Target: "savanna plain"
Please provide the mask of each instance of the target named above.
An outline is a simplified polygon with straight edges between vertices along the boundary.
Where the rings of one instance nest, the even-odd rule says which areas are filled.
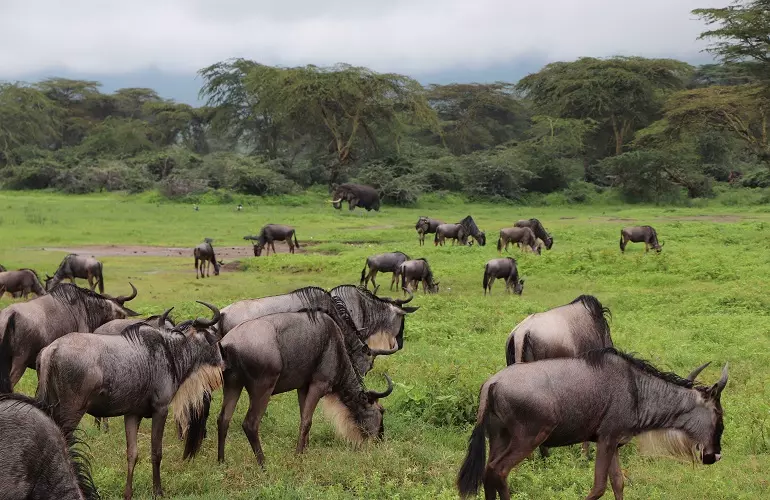
[[[416,208],[383,207],[379,213],[335,211],[320,194],[247,202],[242,213],[233,204],[203,204],[196,213],[189,204],[160,203],[152,194],[71,196],[6,192],[0,195],[0,262],[8,268],[29,267],[51,275],[68,251],[97,256],[103,262],[107,294],[128,293],[130,280],[140,291],[130,307],[146,316],[173,306],[175,320],[210,314],[194,301],[205,300],[222,307],[241,299],[284,293],[306,285],[330,286],[358,282],[367,255],[399,249],[413,258],[427,257],[441,288],[437,295],[416,294],[411,304],[421,306],[406,322],[404,350],[392,356],[378,358],[366,381],[369,387],[382,389],[385,371],[392,377],[396,390],[382,402],[386,408],[384,441],[355,448],[338,438],[318,407],[305,455],[294,455],[300,414],[294,392],[272,397],[261,430],[267,468],[261,471],[239,426],[249,402],[244,392],[228,434],[225,465],[216,462],[216,423],[222,392],[216,392],[202,453],[186,463],[171,418],[165,432],[162,478],[167,498],[193,499],[248,498],[278,499],[337,498],[457,499],[454,483],[475,417],[479,387],[485,379],[505,366],[504,342],[512,328],[529,314],[569,302],[581,294],[593,294],[612,311],[611,330],[616,346],[682,375],[706,361],[714,361],[699,378],[706,384],[717,381],[722,364],[729,361],[729,382],[722,397],[725,426],[721,461],[711,466],[685,464],[670,458],[641,456],[633,443],[620,451],[628,499],[770,498],[770,299],[766,291],[770,274],[770,210],[766,206],[689,208],[642,206],[532,207],[464,203],[430,196]],[[534,454],[508,477],[514,499],[577,499],[585,497],[593,482],[593,461],[582,457],[578,446],[554,449],[547,461]],[[481,283],[485,261],[498,256],[495,246],[499,229],[529,217],[538,217],[555,238],[553,249],[539,256],[512,249],[525,282],[523,296],[507,295],[500,280],[485,298]],[[96,483],[105,498],[121,498],[125,479],[125,440],[122,418],[110,419],[109,432],[99,431],[88,415],[81,423]],[[414,225],[420,214],[455,222],[470,214],[487,234],[486,247],[419,245]],[[243,237],[269,222],[294,225],[301,247],[298,253],[255,258]],[[623,255],[618,245],[620,227],[635,224],[653,224],[665,245],[661,254],[645,253],[643,244],[630,244]],[[141,425],[134,491],[136,498],[151,498],[150,425],[146,419]],[[219,276],[196,281],[191,248],[209,236],[225,266]],[[34,395],[37,375],[29,369],[16,390]],[[401,295],[388,290],[390,274],[379,276],[379,294]],[[286,244],[278,241],[276,248],[285,253]],[[179,248],[157,251],[139,247]],[[13,302],[6,295],[0,306]]]

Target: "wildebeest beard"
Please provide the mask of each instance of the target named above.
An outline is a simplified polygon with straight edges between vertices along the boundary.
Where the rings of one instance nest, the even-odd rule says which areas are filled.
[[[92,291],[67,283],[61,283],[48,293],[63,306],[72,312],[75,317],[84,317],[89,330],[93,331],[104,323],[106,319],[115,319],[111,317],[112,306],[109,299]],[[134,312],[116,303],[129,314],[135,314]]]

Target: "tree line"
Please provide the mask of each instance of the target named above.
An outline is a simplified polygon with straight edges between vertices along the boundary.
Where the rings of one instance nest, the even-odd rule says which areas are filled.
[[[727,7],[693,10],[709,27],[701,36],[720,62],[696,67],[682,61],[636,57],[581,58],[573,62],[554,62],[517,82],[463,83],[424,86],[408,76],[342,64],[331,67],[275,67],[244,59],[226,60],[201,69],[203,106],[195,107],[161,98],[153,89],[127,88],[104,94],[98,82],[51,77],[36,83],[0,83],[0,181],[5,189],[52,189],[72,193],[112,190],[139,192],[155,188],[169,198],[183,198],[215,190],[257,195],[291,194],[315,185],[329,186],[352,180],[375,186],[388,204],[412,204],[424,192],[458,192],[472,198],[519,201],[559,191],[567,202],[583,202],[610,189],[629,202],[659,202],[712,196],[722,183],[754,188],[770,188],[770,145],[767,134],[770,100],[770,0],[740,0]]]

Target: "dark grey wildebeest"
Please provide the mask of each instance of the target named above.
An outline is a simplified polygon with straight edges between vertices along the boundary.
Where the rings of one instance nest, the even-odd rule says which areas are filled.
[[[514,225],[514,227],[528,227],[533,230],[536,237],[542,240],[547,250],[551,250],[553,243],[553,238],[545,229],[540,221],[534,217],[530,219],[522,220],[517,221]]]
[[[469,215],[459,222],[464,228],[465,239],[464,244],[467,244],[467,237],[469,236],[473,238],[480,246],[486,246],[486,239],[485,232],[479,229],[472,217]]]
[[[72,435],[66,437],[50,416],[50,409],[40,402],[19,394],[1,394],[0,399],[0,441],[2,448],[0,455],[0,496],[5,500],[39,500],[46,499],[69,500],[96,500],[100,498],[91,476],[90,465],[81,450],[81,443]]]
[[[527,227],[513,227],[501,229],[497,245],[497,249],[500,254],[504,248],[508,252],[508,245],[511,243],[519,244],[523,252],[525,247],[529,247],[533,253],[541,254],[541,249],[537,242],[537,238],[533,230]]]
[[[10,271],[0,272],[0,290],[4,290],[4,293],[8,293],[15,297],[22,297],[26,298],[30,293],[34,293],[38,297],[47,294],[34,270],[30,269],[20,269],[16,271]]]
[[[436,230],[439,225],[444,224],[444,221],[423,216],[420,216],[415,226],[418,233],[420,246],[424,245],[425,238],[425,234],[435,234]]]
[[[245,236],[243,240],[252,240],[257,242],[253,246],[254,256],[260,256],[264,248],[267,248],[267,254],[268,256],[271,246],[275,255],[276,251],[274,241],[285,241],[289,248],[290,253],[295,253],[294,247],[300,248],[296,235],[295,228],[286,225],[274,224],[267,224],[262,227],[258,236]]]
[[[424,293],[439,293],[439,282],[434,282],[434,277],[430,266],[425,258],[420,258],[403,262],[399,268],[399,272],[402,282],[402,288],[405,293],[416,290],[420,283],[422,283]]]
[[[334,189],[331,202],[335,209],[341,209],[343,201],[348,201],[349,209],[351,211],[358,207],[364,208],[368,211],[374,210],[379,212],[380,206],[380,196],[377,190],[370,186],[351,183],[346,183],[340,185]]]
[[[64,279],[69,279],[73,285],[75,282],[75,278],[86,279],[91,290],[95,290],[97,283],[100,295],[104,293],[104,287],[103,268],[102,263],[93,257],[81,256],[77,254],[69,254],[63,259],[53,277],[46,275],[45,284],[45,290],[50,291]]]
[[[297,390],[301,416],[301,421],[296,451],[301,454],[307,446],[313,413],[320,399],[325,397],[324,407],[342,436],[358,443],[370,438],[381,438],[384,432],[383,419],[384,410],[377,400],[391,394],[393,387],[388,378],[388,389],[383,393],[366,390],[355,359],[348,354],[342,332],[335,321],[325,313],[294,312],[272,314],[239,324],[222,339],[221,344],[226,367],[224,374],[224,398],[218,422],[219,445],[218,458],[220,462],[224,461],[224,450],[228,427],[241,392],[245,388],[249,395],[250,404],[242,426],[260,466],[265,464],[259,434],[260,422],[272,395]]]
[[[711,387],[694,384],[695,378],[706,365],[698,368],[685,380],[673,373],[663,373],[647,362],[609,348],[587,352],[576,358],[562,358],[510,365],[489,378],[481,387],[476,425],[470,438],[467,455],[459,471],[457,485],[461,497],[474,496],[483,481],[486,499],[510,499],[507,478],[511,470],[539,446],[558,447],[589,441],[597,443],[594,484],[586,499],[595,500],[604,494],[609,477],[616,499],[623,499],[623,477],[618,449],[637,435],[641,441],[657,444],[665,450],[694,460],[698,458],[705,464],[713,464],[721,458],[721,436],[724,428],[720,398],[728,378],[726,363],[719,381]],[[489,436],[489,459],[485,460],[486,436]]]
[[[620,242],[620,246],[621,252],[624,252],[627,244],[630,241],[635,243],[644,242],[645,246],[645,252],[649,252],[649,248],[655,249],[658,253],[662,251],[663,244],[659,244],[656,231],[653,227],[646,225],[648,226],[640,226],[626,227],[621,229]]]
[[[10,357],[11,363],[10,378],[13,388],[21,378],[27,368],[35,368],[35,360],[41,350],[58,338],[72,332],[90,333],[100,326],[115,319],[123,319],[129,316],[137,316],[135,312],[125,307],[125,303],[135,298],[137,294],[136,288],[131,284],[132,292],[131,296],[108,297],[68,283],[61,283],[52,289],[48,294],[23,303],[14,304],[0,311],[0,340],[9,342],[9,347],[4,354]]]
[[[507,365],[535,361],[552,358],[576,357],[587,351],[614,346],[611,336],[608,318],[611,318],[611,312],[593,295],[580,295],[570,303],[553,308],[543,312],[531,314],[514,327],[507,338],[505,350]],[[548,457],[548,449],[541,445],[540,452],[543,457]],[[588,442],[582,444],[584,454],[588,456]]]
[[[401,264],[405,261],[409,260],[409,256],[401,252],[388,252],[374,255],[367,257],[366,261],[361,273],[360,285],[366,288],[370,279],[375,289],[377,286],[375,279],[379,272],[386,272],[393,273],[390,288],[393,291],[393,285],[398,282],[398,271]],[[369,271],[367,274],[367,268]]]
[[[457,223],[454,224],[450,223],[448,224],[441,224],[436,227],[434,239],[434,246],[444,246],[446,238],[452,239],[452,243],[454,246],[458,242],[463,245],[467,244],[467,234],[465,233],[465,229],[461,224]]]
[[[213,240],[209,238],[205,238],[204,242],[195,247],[193,251],[194,257],[194,264],[196,271],[196,279],[203,278],[204,276],[204,267],[205,269],[205,276],[209,278],[211,265],[213,265],[215,276],[218,276],[220,271],[220,267],[224,263],[217,261],[212,244]]]
[[[41,351],[38,361],[37,398],[55,407],[52,416],[67,434],[73,432],[86,412],[95,417],[105,418],[124,416],[127,448],[127,479],[123,498],[132,498],[133,474],[137,459],[137,434],[142,418],[152,418],[152,433],[151,437],[153,489],[154,495],[163,495],[160,474],[163,433],[168,414],[169,404],[173,406],[175,420],[185,436],[184,459],[193,456],[198,452],[203,439],[208,396],[222,385],[223,362],[219,344],[212,345],[201,331],[215,324],[219,318],[219,311],[212,305],[201,302],[215,312],[212,320],[196,319],[192,329],[163,331],[150,324],[139,324],[128,327],[120,336],[71,333],[58,339]]]
[[[524,280],[519,278],[517,264],[514,258],[510,257],[505,257],[490,260],[486,263],[483,278],[483,282],[484,294],[490,293],[495,279],[503,279],[505,282],[505,290],[520,295],[523,293]]]

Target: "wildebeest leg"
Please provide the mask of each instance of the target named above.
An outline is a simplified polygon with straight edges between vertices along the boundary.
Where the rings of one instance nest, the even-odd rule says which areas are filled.
[[[134,469],[138,458],[137,439],[138,430],[141,418],[134,415],[125,415],[124,418],[125,433],[126,437],[127,473],[126,483],[124,491],[124,499],[132,499],[132,486]]]
[[[168,413],[168,408],[166,407],[153,413],[152,418],[152,424],[151,445],[152,453],[153,485],[153,492],[155,496],[163,496],[163,492],[160,475],[160,468],[162,457],[162,445],[164,429]]]
[[[224,381],[222,407],[217,421],[218,433],[218,460],[221,464],[225,459],[225,444],[230,422],[236,407],[243,388],[243,383],[234,375],[226,373]]]
[[[195,264],[194,264],[196,271],[196,279],[199,279],[198,272],[198,259],[199,258],[195,257]]]
[[[301,419],[296,453],[302,453],[307,446],[309,433],[312,423],[312,417],[315,409],[321,397],[328,393],[330,388],[328,382],[311,382],[308,387],[298,389],[298,397],[300,409]]]
[[[271,241],[270,244],[273,250],[273,254],[275,255],[277,253],[276,250],[275,246],[274,241]]]
[[[489,282],[488,283],[488,287],[489,293],[491,296],[491,292],[492,286],[496,278],[494,276],[490,276]]]
[[[609,476],[613,492],[616,500],[623,500],[624,477],[620,465],[619,454],[619,450],[616,448],[610,463]]]
[[[90,271],[87,274],[87,280],[91,291],[94,291],[95,287],[94,281],[93,280],[93,276]]]
[[[368,278],[367,279],[367,283],[369,279],[370,280],[371,280],[373,288],[376,288],[377,285],[376,284],[375,279],[378,272],[377,270],[372,270]]]
[[[10,373],[11,387],[15,387],[20,380],[24,374],[26,370],[26,366],[24,362],[19,358],[13,360],[11,369]]]
[[[278,376],[270,376],[270,374],[264,374],[264,378],[257,380],[253,380],[246,384],[246,389],[250,398],[250,405],[245,417],[242,427],[250,443],[259,465],[264,468],[264,455],[259,438],[259,428],[261,419],[264,414],[274,388],[278,380]]]
[[[586,441],[582,443],[582,452],[584,456],[587,460],[590,459],[590,443]]]
[[[488,500],[495,498],[495,488],[502,500],[510,500],[510,494],[507,482],[507,478],[511,470],[533,452],[541,443],[545,441],[552,431],[554,426],[542,427],[534,438],[522,424],[518,424],[512,429],[508,428],[511,438],[507,447],[493,460],[489,460],[485,473],[484,479],[485,495]]]
[[[398,279],[398,275],[397,271],[394,271],[392,274],[392,278],[390,286],[390,289],[392,292],[394,284],[396,284]]]
[[[598,439],[595,465],[594,484],[591,490],[585,500],[595,500],[603,496],[606,489],[608,476],[613,456],[618,453],[617,446],[617,441],[604,438],[606,439]]]

